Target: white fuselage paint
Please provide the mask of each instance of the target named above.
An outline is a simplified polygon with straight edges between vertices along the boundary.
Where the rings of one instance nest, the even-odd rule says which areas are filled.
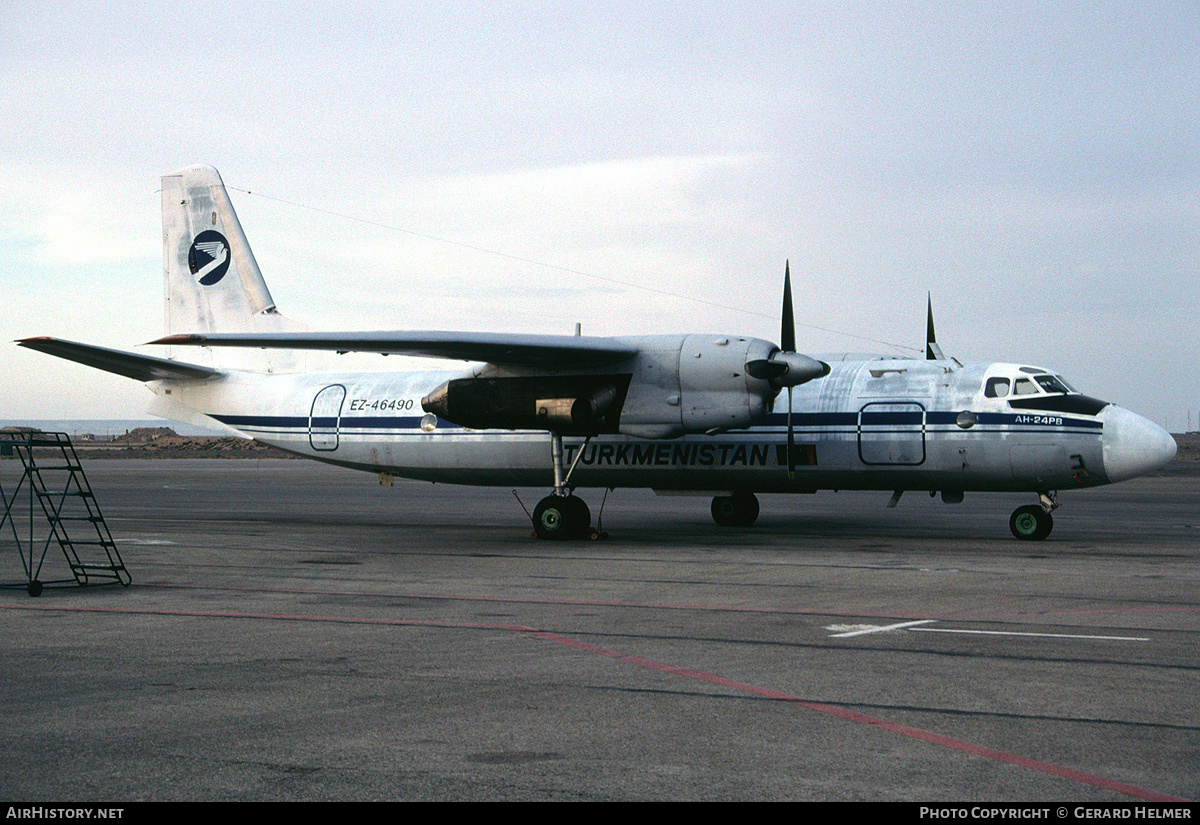
[[[566,464],[576,463],[569,483],[581,487],[640,487],[667,490],[802,492],[826,489],[1041,491],[1089,487],[1116,481],[1168,460],[1176,448],[1169,435],[1141,417],[1110,404],[1095,412],[1013,408],[1008,397],[985,397],[985,378],[996,375],[1019,375],[1020,366],[1008,364],[966,365],[947,361],[879,360],[832,362],[830,374],[793,390],[796,478],[787,475],[787,393],[777,398],[774,412],[752,427],[709,434],[691,434],[672,439],[647,439],[618,434],[564,439]],[[448,379],[471,376],[465,372],[281,374],[233,372],[212,381],[153,381],[158,400],[154,414],[196,422],[197,414],[246,436],[309,458],[357,469],[444,483],[548,487],[552,482],[551,439],[543,430],[470,430],[439,419],[431,430],[420,400]],[[1044,396],[1050,408],[1056,395]]]

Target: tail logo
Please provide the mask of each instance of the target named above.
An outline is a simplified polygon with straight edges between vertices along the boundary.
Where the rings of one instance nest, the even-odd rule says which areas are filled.
[[[199,283],[206,286],[215,284],[221,280],[227,272],[230,260],[229,247],[227,240],[221,233],[214,230],[206,230],[197,235],[188,251],[188,260],[189,268],[193,275],[199,276]]]

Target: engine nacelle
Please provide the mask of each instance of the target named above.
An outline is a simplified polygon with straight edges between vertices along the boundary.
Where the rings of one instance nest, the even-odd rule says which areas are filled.
[[[552,374],[522,375],[487,367],[469,378],[451,379],[422,399],[422,408],[444,419],[472,429],[533,429],[554,431],[564,435],[591,435],[617,432],[617,419],[630,376],[626,374]]]
[[[640,350],[620,418],[620,433],[646,438],[669,438],[691,433],[743,428],[764,420],[778,391],[765,381],[747,374],[746,363],[768,358],[777,348],[769,342],[756,339],[717,335],[689,335],[643,339],[637,341]]]
[[[717,335],[685,335],[621,339],[636,349],[638,354],[621,366],[628,372],[584,371],[570,373],[528,372],[489,366],[476,371],[471,377],[450,380],[422,400],[423,408],[449,421],[475,429],[541,429],[568,435],[591,435],[617,432],[641,438],[673,438],[686,434],[746,428],[765,419],[779,390],[769,379],[756,377],[747,370],[747,364],[768,359],[779,349],[765,340]]]

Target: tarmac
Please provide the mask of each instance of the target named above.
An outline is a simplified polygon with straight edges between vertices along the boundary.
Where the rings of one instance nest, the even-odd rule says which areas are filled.
[[[1142,803],[1200,798],[1200,478],[1190,468],[1062,496],[1054,531],[1045,542],[1018,542],[1008,531],[1009,512],[1033,496],[970,494],[957,506],[910,492],[891,510],[884,492],[762,497],[761,520],[751,529],[719,528],[710,521],[708,498],[660,498],[647,491],[614,490],[603,507],[603,541],[539,542],[512,491],[403,482],[383,488],[369,475],[297,460],[87,460],[84,466],[134,581],[130,587],[50,588],[34,599],[22,589],[2,590],[4,728],[0,735],[0,797],[6,801],[111,802],[206,800],[776,800]],[[23,575],[10,545],[0,545],[0,578]],[[52,547],[43,579],[65,573]],[[545,491],[519,490],[529,510]],[[582,491],[597,514],[602,491]]]

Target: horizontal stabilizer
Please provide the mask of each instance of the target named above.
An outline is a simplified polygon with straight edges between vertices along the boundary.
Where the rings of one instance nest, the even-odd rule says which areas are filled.
[[[206,367],[49,337],[36,337],[17,340],[18,345],[140,381],[164,379],[204,379],[223,375],[222,371]]]
[[[637,348],[616,339],[593,337],[497,333],[422,331],[387,331],[358,333],[224,333],[172,335],[150,343],[175,345],[276,348],[396,354],[485,362],[498,365],[551,368],[601,366],[623,361],[637,354]]]

